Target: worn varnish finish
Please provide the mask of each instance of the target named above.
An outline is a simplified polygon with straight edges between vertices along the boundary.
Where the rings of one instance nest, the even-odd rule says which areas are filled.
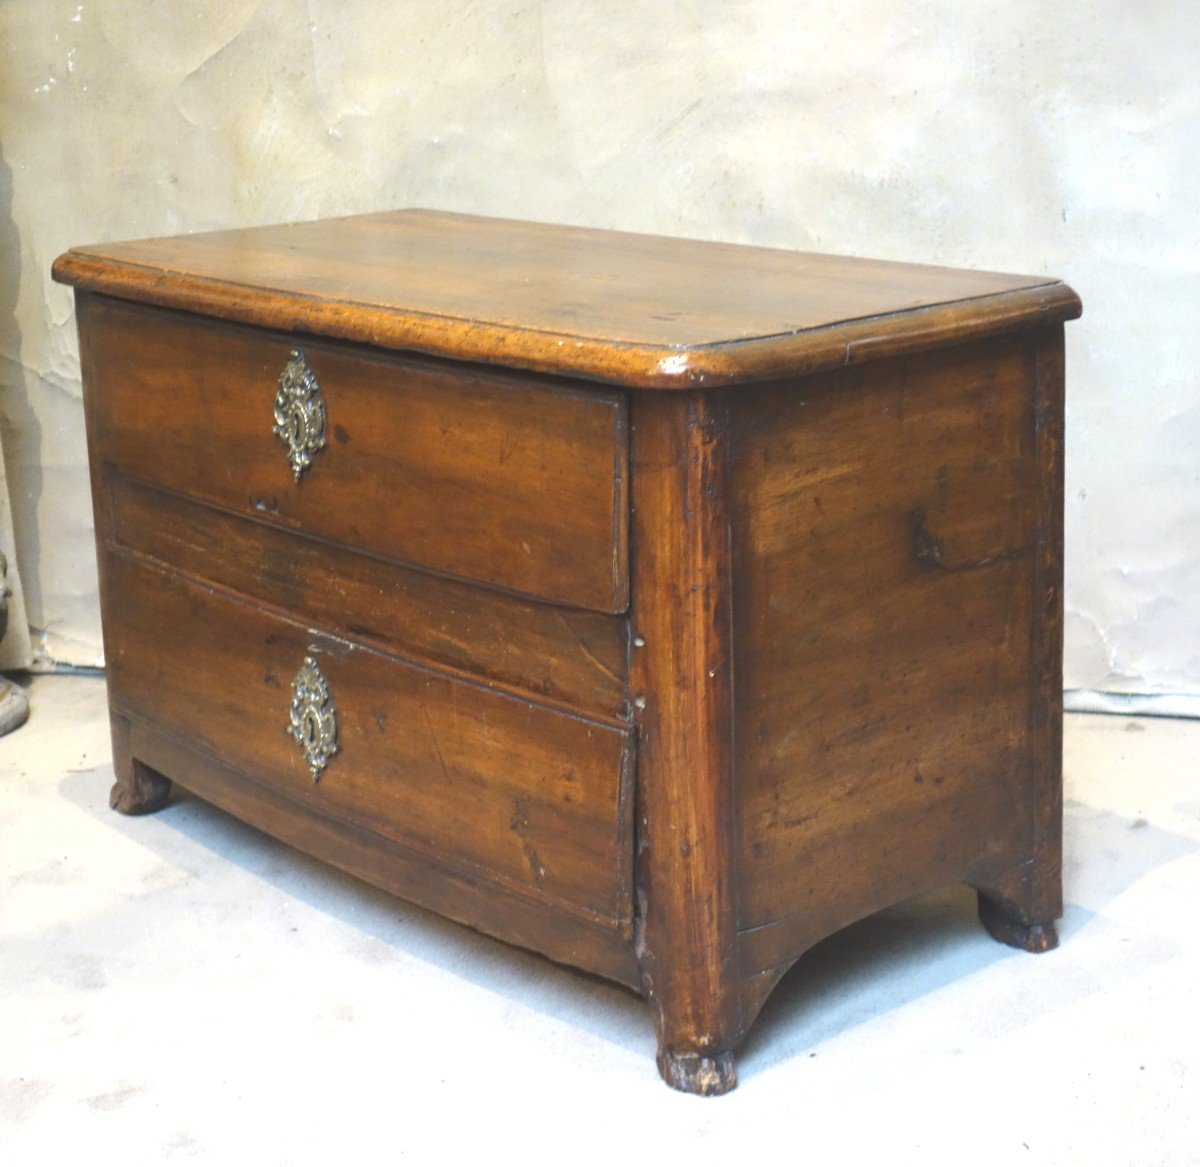
[[[299,539],[274,527],[130,480],[108,466],[101,501],[114,542],[195,577],[202,578],[345,639],[351,639],[407,660],[433,665],[452,675],[617,724],[626,723],[628,703],[625,679],[627,640],[624,620],[584,610],[544,604],[410,569],[319,539]]]
[[[631,823],[624,789],[631,731],[597,724],[409,666],[350,642],[315,631],[119,553],[110,554],[106,572],[115,598],[108,617],[117,649],[107,662],[113,708],[161,727],[188,725],[191,741],[223,762],[285,790],[296,799],[454,866],[484,868],[499,883],[617,928],[630,926]],[[338,751],[316,782],[287,730],[292,680],[306,656],[314,658],[328,681],[336,705]]]
[[[74,249],[55,261],[56,279],[120,297],[288,331],[294,330],[498,365],[563,373],[626,386],[667,388],[727,384],[872,360],[892,353],[1079,315],[1079,300],[1069,288],[1055,280],[530,223],[412,209],[343,219]]]
[[[143,721],[134,721],[124,742],[147,774],[168,773],[186,778],[187,788],[231,814],[308,853],[319,856],[359,878],[445,916],[522,947],[541,952],[555,960],[589,970],[635,989],[638,983],[637,963],[628,937],[604,924],[514,891],[471,867],[447,864],[398,846],[384,837],[347,820],[313,811],[313,807],[289,797],[280,787],[233,768],[191,745],[187,736],[175,730],[161,730]],[[144,811],[117,807],[128,814]]]
[[[1064,403],[1063,339],[1061,329],[1043,331],[1032,338],[1035,491],[1038,535],[1033,564],[1033,634],[1030,641],[1029,754],[1024,778],[1028,784],[1028,845],[1017,854],[1021,860],[998,876],[978,883],[980,917],[985,927],[997,940],[1038,953],[1057,946],[1057,935],[1052,922],[1062,915],[1062,792],[1063,520],[1064,466],[1063,455]]]
[[[644,992],[654,1007],[659,1037],[659,1070],[671,1085],[704,1094],[725,1092],[737,1082],[731,1052],[740,1035],[734,968],[738,968],[733,855],[729,847],[734,792],[731,750],[731,600],[727,460],[727,402],[723,394],[641,396],[635,404],[633,444],[635,580],[631,682],[639,736],[638,827],[639,953]]]
[[[410,565],[599,611],[621,612],[627,605],[624,402],[610,394],[593,395],[570,383],[558,391],[509,375],[407,362],[385,354],[331,348],[319,341],[300,344],[320,385],[327,412],[326,444],[297,483],[282,442],[272,433],[274,393],[296,339],[258,333],[89,297],[80,305],[80,322],[92,338],[90,357],[97,417],[105,458],[137,478],[302,532],[333,539]]]
[[[1029,811],[1036,801],[1029,664],[1035,649],[1035,567],[1039,552],[1036,382],[1039,339],[1016,336],[761,389],[737,413],[735,471],[736,642],[740,912],[745,977],[784,967],[814,941],[870,911],[956,879],[983,884],[1030,856]]]
[[[680,1090],[717,1094],[735,1084],[734,1051],[782,972],[828,933],[902,898],[958,881],[979,889],[981,921],[997,940],[1036,952],[1053,946],[1061,904],[1062,322],[1079,314],[1078,298],[1060,282],[409,211],[71,251],[55,273],[77,289],[117,781],[112,805],[129,814],[159,809],[174,781],[292,844],[451,918],[640,989],[654,1009],[661,1075]],[[275,382],[293,347],[307,355],[328,405],[328,442],[298,483],[271,425]],[[287,729],[292,680],[307,657],[321,668],[337,711],[337,748],[316,780]]]

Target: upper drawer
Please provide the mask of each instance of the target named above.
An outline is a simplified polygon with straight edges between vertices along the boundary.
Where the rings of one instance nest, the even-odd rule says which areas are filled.
[[[81,348],[94,458],[113,463],[140,479],[296,530],[338,541],[409,564],[574,606],[617,613],[627,608],[626,413],[621,397],[528,378],[236,326],[82,293],[78,300]],[[299,348],[315,378],[324,410],[324,443],[297,479],[286,440],[276,434],[276,396],[292,350]]]

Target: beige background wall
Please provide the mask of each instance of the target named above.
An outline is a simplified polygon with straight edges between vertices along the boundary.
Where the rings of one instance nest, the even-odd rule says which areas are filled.
[[[45,659],[95,663],[101,658],[77,357],[69,292],[48,282],[52,258],[72,244],[371,210],[412,204],[808,249],[1063,275],[1084,297],[1085,319],[1069,328],[1068,686],[1200,695],[1200,25],[1193,0],[986,3],[969,0],[636,3],[335,0],[0,0],[0,411],[16,533],[36,651]]]

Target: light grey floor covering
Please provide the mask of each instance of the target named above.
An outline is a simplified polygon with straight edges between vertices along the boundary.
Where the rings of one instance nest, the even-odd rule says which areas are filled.
[[[267,1164],[647,1163],[928,1164],[1200,1164],[1200,907],[1200,722],[1072,714],[1066,723],[1066,912],[1058,951],[1036,958],[995,945],[976,924],[972,893],[952,888],[878,915],[835,936],[798,963],[770,1001],[739,1060],[740,1088],[719,1100],[683,1097],[658,1082],[649,1012],[632,994],[443,922],[299,855],[192,797],[178,797],[158,816],[124,819],[106,808],[111,771],[102,681],[88,677],[43,677],[32,683],[29,725],[0,742],[0,1165]]]

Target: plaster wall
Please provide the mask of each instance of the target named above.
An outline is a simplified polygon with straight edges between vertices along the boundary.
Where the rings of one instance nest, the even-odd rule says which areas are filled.
[[[1200,93],[1200,27],[1193,0],[1047,5],[1041,2],[706,0],[683,2],[216,0],[186,4],[85,0],[2,0],[0,27],[0,409],[16,539],[36,653],[41,659],[97,664],[101,652],[78,366],[70,292],[49,282],[52,258],[76,244],[416,205],[734,241],[1062,276],[1083,296],[1086,316],[1068,328],[1067,687],[1200,696]]]

